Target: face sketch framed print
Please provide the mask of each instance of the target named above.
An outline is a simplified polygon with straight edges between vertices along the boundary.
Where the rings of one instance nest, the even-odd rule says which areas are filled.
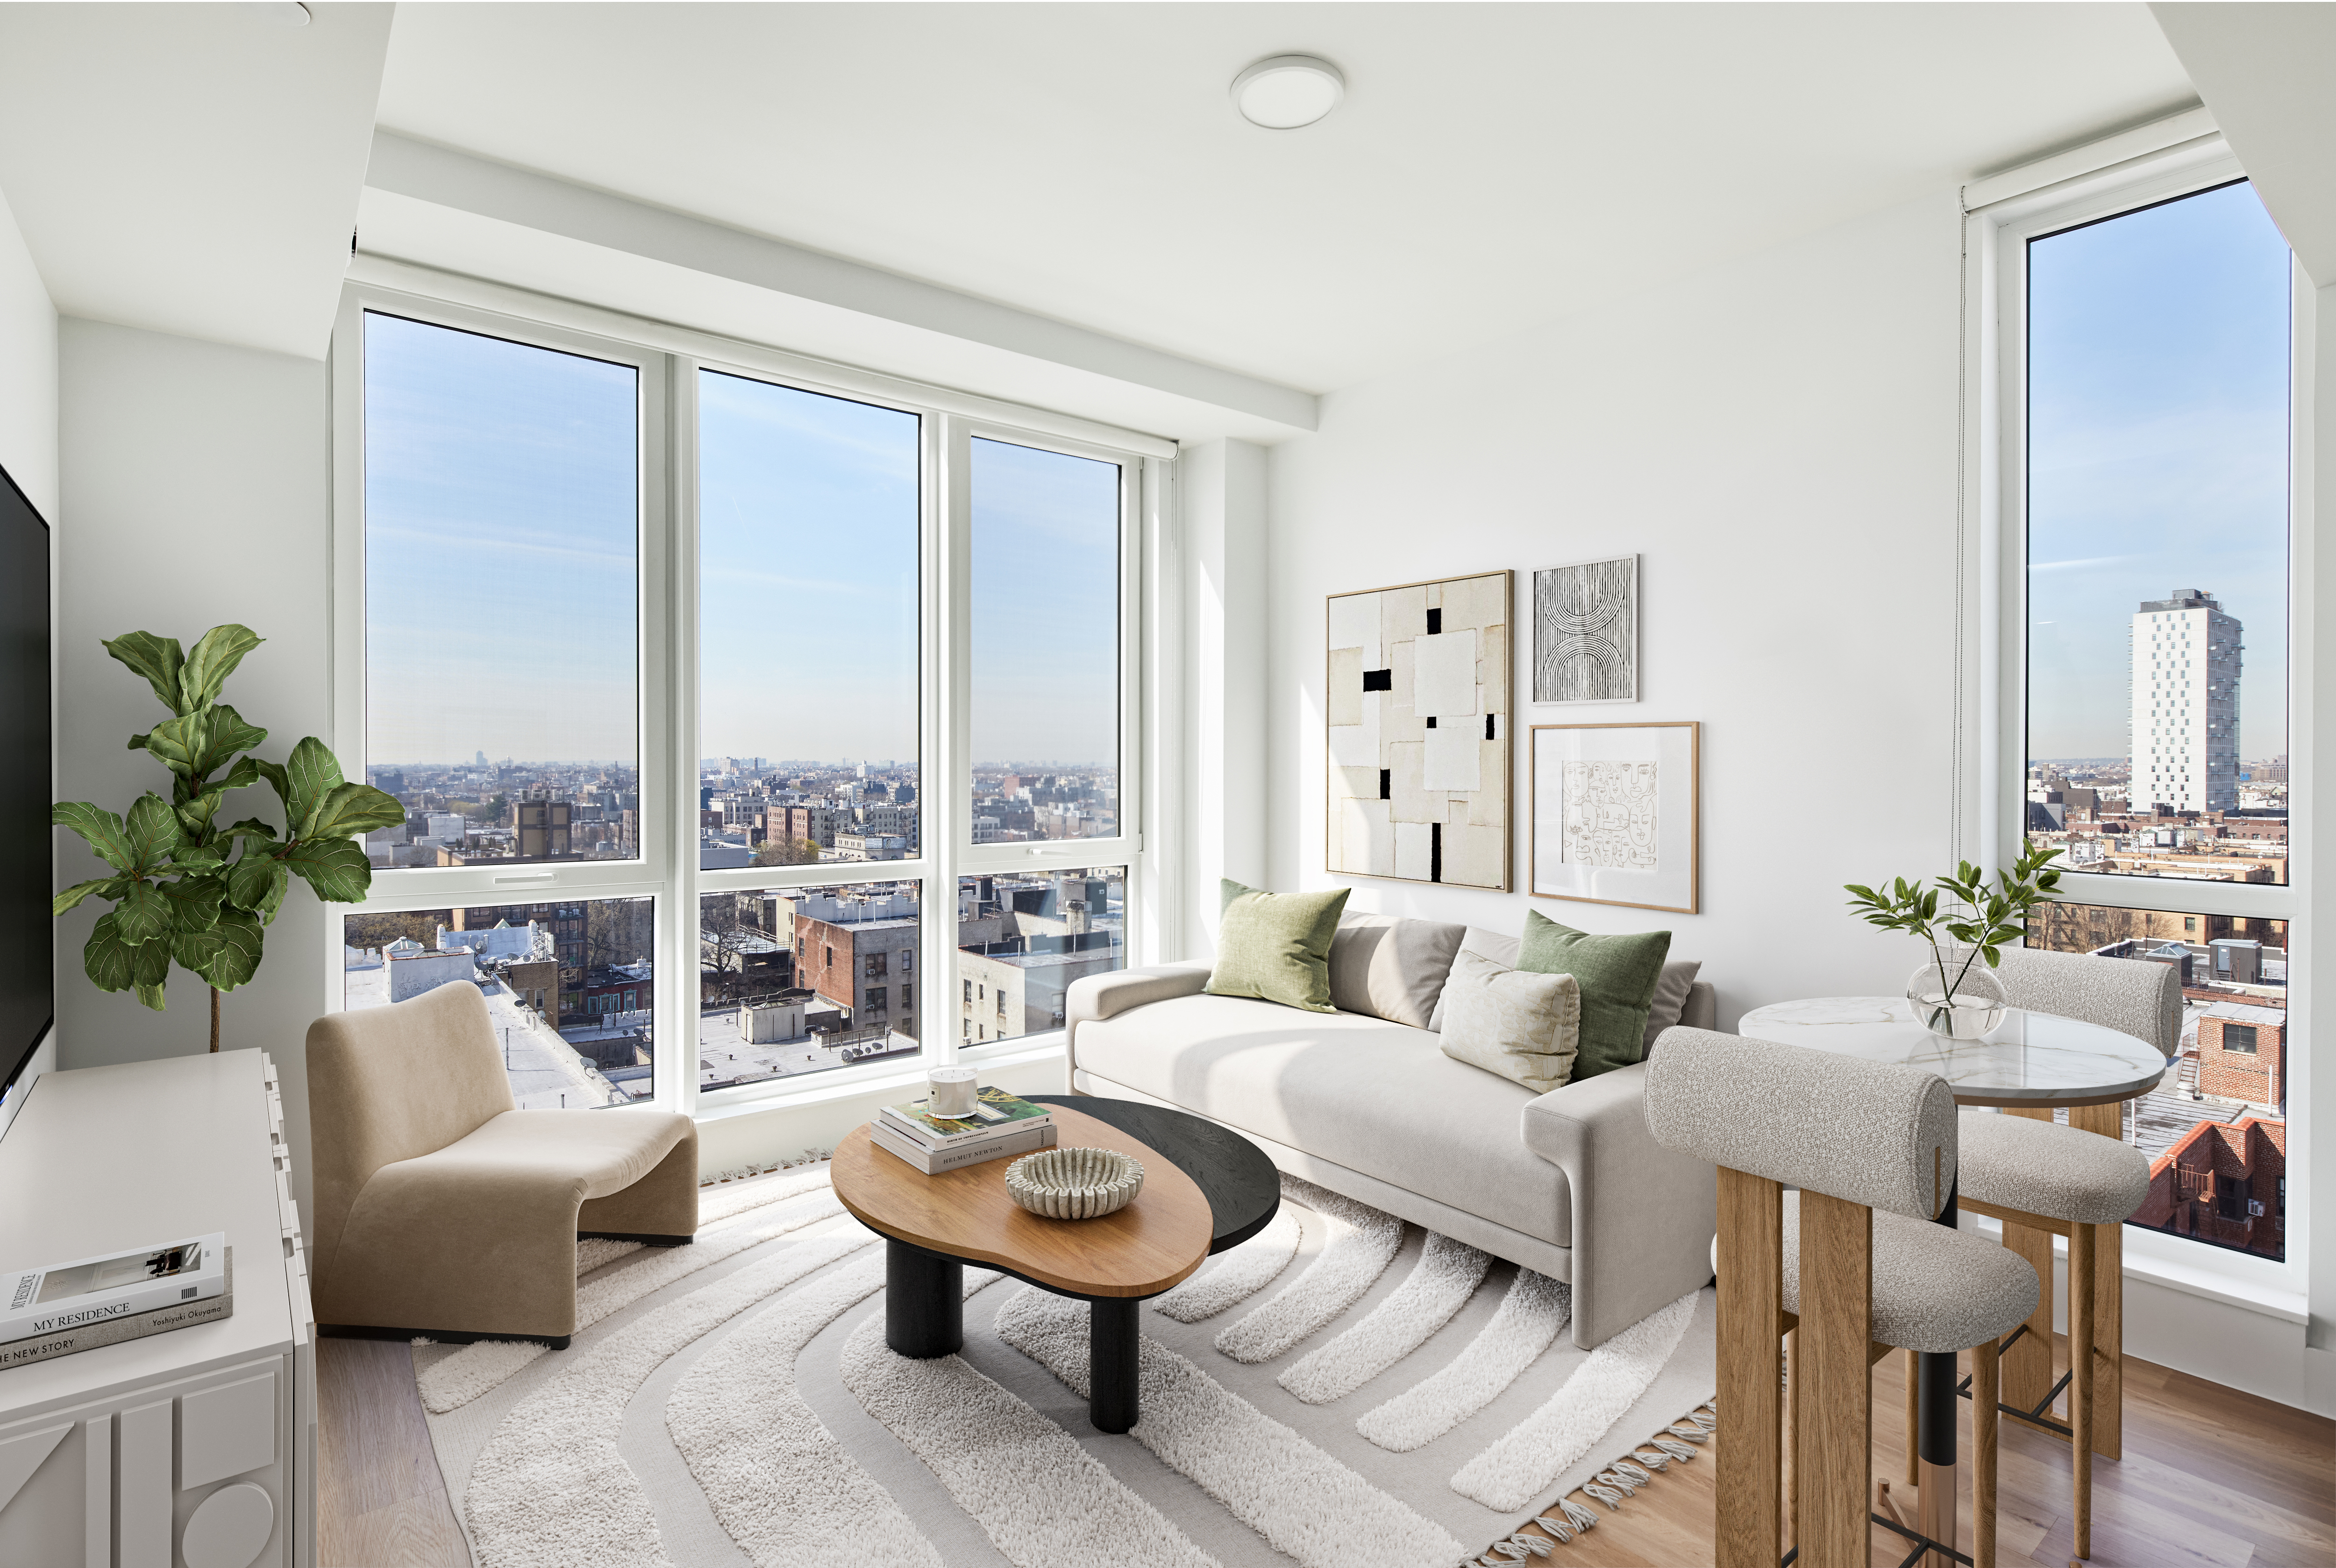
[[[1698,913],[1699,880],[1699,724],[1694,721],[1535,725],[1531,728],[1531,808],[1530,893],[1537,895],[1686,914]]]

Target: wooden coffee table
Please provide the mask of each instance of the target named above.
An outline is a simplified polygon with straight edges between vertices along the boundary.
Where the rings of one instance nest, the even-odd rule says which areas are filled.
[[[952,1354],[963,1348],[963,1265],[968,1262],[1005,1272],[1046,1290],[1091,1303],[1090,1418],[1099,1431],[1124,1434],[1138,1419],[1138,1303],[1187,1279],[1207,1257],[1258,1233],[1279,1208],[1279,1177],[1257,1147],[1212,1121],[1165,1108],[1080,1096],[1033,1096],[1054,1108],[1060,1147],[1096,1147],[1125,1152],[1144,1164],[1145,1184],[1134,1202],[1114,1215],[1077,1222],[1043,1219],[1015,1205],[1004,1186],[1005,1158],[930,1177],[872,1144],[864,1126],[845,1137],[832,1160],[833,1190],[849,1213],[887,1238],[886,1337],[894,1352],[919,1360]]]

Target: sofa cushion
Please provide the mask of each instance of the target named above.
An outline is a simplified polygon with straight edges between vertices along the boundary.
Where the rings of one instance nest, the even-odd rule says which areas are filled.
[[[1329,953],[1330,996],[1336,1008],[1421,1029],[1429,1028],[1446,980],[1467,928],[1457,924],[1369,914],[1348,914],[1342,918]]]
[[[1648,1021],[1643,1031],[1641,1059],[1663,1031],[1679,1024],[1700,968],[1699,960],[1665,960],[1650,1008]]]
[[[1579,1044],[1580,986],[1572,974],[1547,975],[1505,968],[1473,953],[1457,955],[1445,988],[1450,996],[1440,1040],[1443,1052],[1455,1060],[1500,1074],[1542,1094],[1561,1087],[1569,1078]]]
[[[1517,968],[1549,973],[1572,973],[1580,983],[1582,998],[1581,1043],[1572,1075],[1578,1081],[1645,1059],[1645,1032],[1670,940],[1669,932],[1605,935],[1579,931],[1528,911]]]
[[[1275,894],[1251,888],[1228,878],[1221,880],[1222,915],[1218,934],[1216,963],[1205,989],[1210,994],[1261,1000],[1316,1012],[1333,1011],[1328,960],[1333,938],[1350,888],[1308,894]]]
[[[1251,1001],[1202,994],[1159,1002],[1082,1025],[1077,1038],[1078,1065],[1097,1076],[1561,1246],[1570,1245],[1570,1199],[1563,1172],[1524,1147],[1518,1132],[1522,1108],[1536,1096],[1523,1085],[1449,1059],[1428,1032],[1354,1013],[1305,1014]]]

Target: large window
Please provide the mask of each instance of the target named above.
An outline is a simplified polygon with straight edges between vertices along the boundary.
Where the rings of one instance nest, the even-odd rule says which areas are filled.
[[[707,868],[817,864],[825,859],[901,860],[919,855],[920,421],[916,414],[706,370],[699,373],[699,864]]]
[[[540,300],[515,318],[510,294],[445,278],[452,301],[352,289],[336,337],[337,605],[335,748],[408,805],[408,822],[372,837],[373,897],[339,922],[346,1007],[386,1004],[458,980],[482,987],[522,1106],[651,1103],[690,1111],[706,1096],[784,1096],[793,1081],[914,1072],[934,1052],[1019,1051],[1060,1028],[1070,981],[1130,963],[1132,887],[1143,877],[1134,669],[1145,508],[1162,492],[1168,442]],[[693,992],[650,982],[696,967]]]
[[[2154,1091],[2128,1106],[2123,1133],[2151,1158],[2151,1195],[2127,1226],[2128,1256],[2206,1263],[2268,1282],[2286,1262],[2289,1072],[2307,999],[2291,993],[2289,953],[2301,935],[2289,784],[2292,452],[2296,401],[2292,256],[2225,150],[2205,139],[1978,209],[1981,318],[1995,324],[2001,456],[1979,460],[2000,481],[2002,647],[1991,857],[2008,863],[2023,840],[2062,850],[2060,897],[2029,923],[2029,945],[2175,970],[2185,999],[2179,1051]]]
[[[374,864],[384,868],[636,858],[639,852],[639,376],[635,367],[376,312],[365,315],[365,774],[407,806],[408,822],[367,837]]]
[[[2247,183],[2237,182],[2028,241],[2028,833],[2067,848],[2068,864],[2101,874],[2283,882],[2287,846],[2287,666],[2290,381],[2290,251]]]

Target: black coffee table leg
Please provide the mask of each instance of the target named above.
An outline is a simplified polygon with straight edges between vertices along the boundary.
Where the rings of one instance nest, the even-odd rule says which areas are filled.
[[[933,1255],[898,1241],[887,1240],[886,1341],[891,1349],[906,1358],[929,1359],[953,1354],[963,1348],[962,1263]]]
[[[1126,1433],[1138,1419],[1139,1303],[1134,1299],[1117,1298],[1091,1300],[1090,1370],[1090,1416],[1092,1425],[1099,1431],[1114,1434]]]

